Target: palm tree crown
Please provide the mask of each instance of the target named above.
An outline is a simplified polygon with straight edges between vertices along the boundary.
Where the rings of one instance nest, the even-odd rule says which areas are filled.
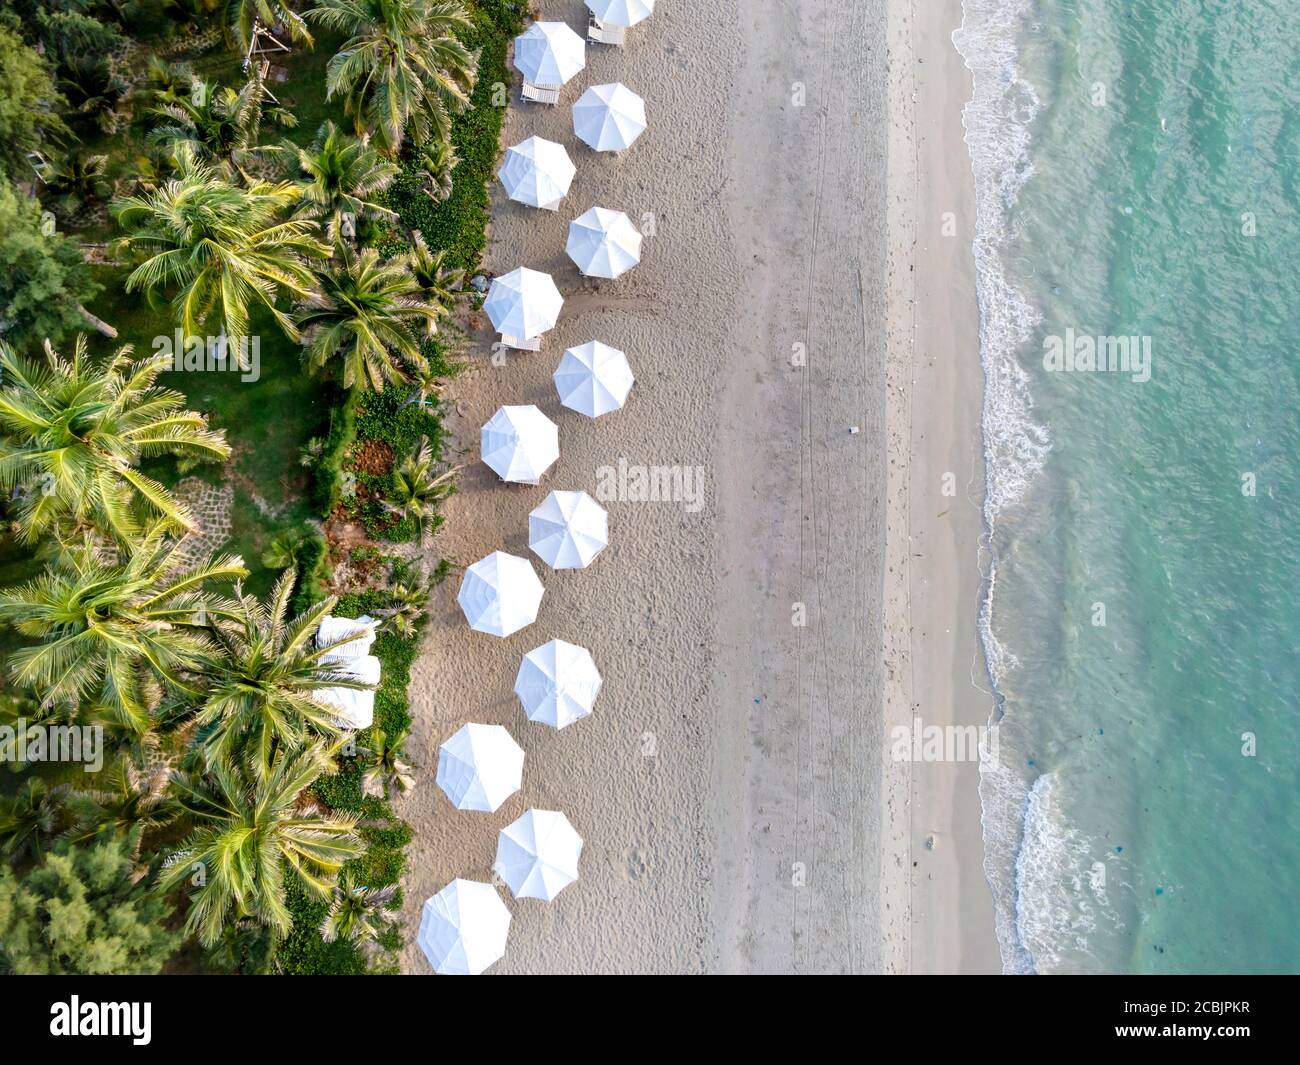
[[[209,581],[235,581],[247,575],[239,556],[228,556],[192,563],[185,559],[178,544],[168,543],[156,525],[119,561],[107,561],[92,547],[63,549],[42,575],[23,585],[0,593],[0,621],[41,642],[12,651],[7,657],[14,682],[37,691],[45,704],[76,703],[89,695],[98,699],[138,732],[147,729],[158,677],[182,691],[193,691],[184,674],[210,646],[205,634],[209,612],[222,608],[202,587]]]
[[[250,179],[249,168],[259,160],[283,152],[280,146],[258,144],[263,119],[268,118],[286,129],[297,124],[293,113],[277,106],[266,107],[268,95],[260,78],[252,77],[237,91],[231,87],[195,82],[191,94],[175,96],[166,90],[159,94],[160,102],[153,113],[164,121],[149,132],[149,141],[166,147],[174,153],[182,143],[189,145],[197,158],[207,163],[228,167],[245,179]]]
[[[203,882],[193,894],[186,927],[205,947],[216,943],[227,925],[249,916],[268,928],[276,939],[286,936],[293,924],[285,898],[285,864],[297,873],[304,887],[316,897],[328,899],[343,863],[362,854],[363,846],[354,829],[356,817],[334,813],[326,815],[300,808],[299,795],[333,765],[319,741],[293,754],[279,752],[265,779],[252,778],[229,763],[219,762],[202,778],[176,777],[183,807],[202,823],[163,872],[161,883],[164,891],[194,879],[196,868],[204,871]]]
[[[24,538],[30,542],[71,525],[96,528],[124,542],[140,532],[139,509],[188,529],[193,524],[187,510],[158,483],[142,475],[136,467],[141,458],[171,453],[199,459],[223,460],[231,453],[223,432],[209,430],[202,415],[183,409],[183,395],[156,386],[157,377],[169,364],[165,354],[135,360],[128,345],[98,364],[86,357],[85,336],[78,338],[71,359],[61,358],[47,342],[43,366],[24,360],[0,342],[0,376],[6,384],[0,391],[0,489],[27,486],[15,513]]]
[[[387,384],[406,378],[398,362],[417,366],[422,359],[416,336],[407,323],[434,322],[442,311],[427,299],[412,271],[409,255],[383,261],[372,247],[357,254],[347,254],[337,270],[321,277],[321,293],[308,302],[298,324],[307,338],[304,359],[311,367],[322,368],[341,363],[339,375],[344,386],[382,390]]]
[[[265,607],[252,596],[240,596],[234,609],[213,624],[214,653],[205,656],[199,670],[201,697],[196,721],[205,734],[203,751],[208,766],[244,751],[252,774],[267,772],[277,748],[297,749],[314,733],[332,735],[341,731],[334,720],[337,711],[314,700],[314,691],[324,687],[366,688],[370,686],[339,674],[323,659],[339,642],[318,648],[313,639],[322,619],[331,612],[336,600],[326,599],[294,619],[287,616],[296,576],[292,572],[282,575]]]
[[[384,159],[356,139],[342,132],[329,120],[319,128],[312,146],[304,149],[295,149],[298,168],[302,176],[299,182],[301,190],[299,216],[324,221],[327,240],[331,243],[338,243],[344,218],[391,221],[397,219],[397,213],[375,201],[375,197],[390,185],[400,171],[397,165]]]
[[[226,336],[247,337],[250,305],[259,304],[269,310],[286,334],[296,339],[299,334],[291,317],[275,306],[281,291],[302,298],[313,290],[315,276],[306,260],[327,258],[330,249],[315,238],[316,223],[303,219],[280,220],[281,213],[298,198],[298,188],[292,183],[253,182],[245,188],[228,183],[194,156],[192,148],[182,142],[177,152],[177,175],[157,190],[116,202],[117,217],[127,233],[120,244],[147,257],[127,278],[127,290],[175,288],[174,304],[186,335],[200,335],[202,326],[214,312]]]
[[[453,0],[323,0],[306,15],[329,29],[351,35],[341,50],[329,62],[326,72],[328,97],[344,96],[346,112],[354,118],[358,135],[371,130],[383,147],[392,151],[400,147],[408,134],[418,145],[435,137],[445,141],[450,135],[449,107],[459,110],[467,104],[476,78],[477,58],[454,34],[472,24],[462,4]]]

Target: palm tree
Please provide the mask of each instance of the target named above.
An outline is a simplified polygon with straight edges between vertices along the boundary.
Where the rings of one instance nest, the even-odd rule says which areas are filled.
[[[422,583],[409,584],[405,583],[397,583],[389,594],[390,605],[380,610],[379,615],[388,621],[396,633],[403,638],[409,638],[415,634],[417,624],[425,616],[428,607],[429,587]]]
[[[39,777],[29,777],[13,796],[0,796],[0,854],[13,863],[27,854],[39,859],[43,851],[44,841],[57,830],[62,816],[62,806],[67,790],[64,786],[51,787]]]
[[[383,502],[387,511],[400,517],[414,519],[422,537],[426,521],[434,515],[437,504],[455,491],[454,476],[461,467],[454,467],[439,474],[434,473],[435,460],[428,436],[423,436],[414,452],[406,458],[394,472],[394,483],[390,498]]]
[[[422,181],[423,190],[435,200],[444,201],[449,198],[453,187],[452,172],[461,160],[450,140],[436,139],[431,144],[421,145],[415,150],[415,160],[419,167],[417,175]]]
[[[431,306],[438,309],[437,317],[427,330],[428,336],[436,332],[437,320],[447,316],[463,296],[464,270],[445,265],[447,253],[445,249],[431,250],[420,231],[415,231],[413,235],[414,247],[410,254],[410,263],[412,274]]]
[[[268,772],[276,749],[296,750],[314,735],[338,735],[337,710],[314,699],[314,691],[328,686],[362,690],[371,686],[339,674],[323,657],[345,640],[317,647],[314,637],[322,619],[329,614],[337,600],[328,598],[292,620],[287,616],[296,576],[291,571],[281,576],[265,606],[251,596],[240,595],[231,612],[215,621],[211,635],[215,651],[204,656],[196,671],[201,692],[196,719],[201,734],[203,755],[207,766],[244,754],[254,775]]]
[[[169,773],[162,765],[143,771],[128,758],[120,757],[99,787],[83,789],[73,788],[67,804],[76,826],[65,835],[74,842],[82,842],[106,832],[133,838],[132,859],[138,856],[143,833],[165,827],[176,818],[176,809],[167,796]]]
[[[262,563],[266,568],[283,570],[296,565],[298,557],[306,539],[301,530],[293,528],[282,531],[273,539],[261,556]]]
[[[354,138],[338,130],[331,120],[321,124],[311,147],[294,149],[299,170],[301,194],[299,216],[323,221],[327,240],[333,244],[338,243],[346,220],[394,221],[397,213],[375,201],[375,197],[388,187],[400,172],[400,168]]]
[[[297,325],[308,338],[303,360],[317,370],[339,364],[338,374],[344,386],[381,390],[388,384],[406,379],[399,362],[417,366],[422,358],[419,345],[407,323],[435,321],[441,311],[427,299],[413,275],[410,256],[399,256],[383,262],[374,248],[366,248],[358,254],[346,253],[339,268],[321,277],[321,294],[308,300]]]
[[[230,36],[241,51],[246,51],[252,39],[255,24],[260,23],[261,27],[268,29],[279,24],[286,28],[291,39],[312,45],[313,39],[303,18],[284,0],[229,0]]]
[[[396,896],[396,887],[379,888],[353,887],[344,879],[335,887],[330,908],[319,929],[322,940],[327,943],[343,940],[358,943],[372,942],[381,936],[387,923],[385,911]]]
[[[102,134],[114,133],[119,123],[118,106],[130,89],[130,84],[118,69],[116,61],[111,58],[88,53],[64,58],[62,65],[64,76],[60,78],[59,84],[71,107],[66,116],[74,123],[79,121],[94,125]]]
[[[297,200],[299,190],[291,183],[255,182],[240,188],[221,179],[210,167],[198,161],[186,143],[177,152],[177,175],[160,189],[116,202],[117,217],[127,233],[120,245],[148,257],[127,277],[127,290],[176,288],[174,303],[186,335],[200,335],[200,325],[215,313],[226,336],[247,337],[249,308],[256,303],[266,308],[292,339],[299,335],[292,318],[274,305],[281,291],[303,299],[314,290],[315,277],[306,260],[328,258],[329,248],[315,238],[316,223],[303,219],[280,220],[281,213]]]
[[[389,739],[381,728],[375,728],[372,734],[371,745],[367,750],[374,757],[374,761],[363,777],[363,791],[366,795],[390,799],[397,793],[405,793],[414,789],[415,781],[412,767],[400,757],[410,730],[403,729]]]
[[[73,218],[81,211],[102,202],[110,194],[110,185],[106,177],[107,155],[76,152],[43,169],[44,194],[50,197],[58,214],[65,219]]]
[[[195,526],[187,510],[156,482],[138,471],[140,459],[165,454],[208,460],[223,460],[231,454],[223,432],[209,430],[202,415],[182,408],[182,394],[156,386],[156,378],[169,364],[165,354],[135,360],[128,345],[99,363],[87,358],[85,336],[78,337],[71,359],[61,358],[47,342],[43,366],[27,361],[0,342],[0,450],[0,488],[8,491],[27,486],[14,511],[25,541],[32,542],[69,526],[92,527],[127,542],[140,533],[139,511],[189,530]]]
[[[158,701],[157,680],[162,679],[181,692],[194,692],[184,675],[211,646],[204,633],[211,617],[225,611],[224,601],[213,598],[203,587],[210,582],[238,580],[247,574],[240,557],[227,555],[214,560],[186,561],[178,543],[167,543],[159,526],[153,526],[121,559],[107,560],[91,546],[63,550],[40,576],[25,584],[0,593],[0,622],[40,642],[14,650],[7,655],[13,681],[38,693],[44,705],[75,704],[88,697],[96,698],[139,733],[150,727],[149,708]]]
[[[357,134],[373,133],[383,148],[396,152],[409,133],[415,144],[450,138],[450,109],[460,110],[467,105],[476,77],[478,58],[454,34],[473,25],[463,6],[456,0],[323,0],[306,15],[331,30],[351,35],[342,48],[329,62],[326,71],[327,97],[344,96],[346,113],[354,118]]]
[[[217,942],[226,926],[253,917],[280,940],[293,926],[285,895],[286,866],[297,874],[306,891],[323,900],[328,898],[343,863],[360,855],[365,848],[355,832],[356,816],[299,809],[299,796],[333,765],[319,741],[294,753],[278,752],[267,776],[259,779],[222,760],[203,777],[175,777],[182,805],[200,824],[179,853],[172,856],[160,879],[164,891],[194,879],[197,871],[203,871],[202,882],[192,894],[186,928],[206,947]]]
[[[260,78],[251,76],[239,90],[195,80],[189,93],[177,96],[165,91],[151,113],[165,120],[148,133],[149,142],[166,148],[174,154],[182,144],[189,145],[196,158],[207,164],[227,167],[245,181],[251,180],[250,169],[265,158],[283,153],[283,147],[259,144],[262,121],[266,117],[285,129],[297,125],[293,113],[278,106],[266,106],[269,96]]]

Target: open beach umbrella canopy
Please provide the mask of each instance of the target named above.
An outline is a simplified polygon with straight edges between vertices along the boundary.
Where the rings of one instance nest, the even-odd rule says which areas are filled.
[[[584,491],[552,491],[541,504],[529,514],[529,548],[554,569],[575,569],[587,567],[608,544],[608,516],[606,511]]]
[[[653,13],[656,0],[586,0],[586,5],[593,15],[605,25],[627,28],[641,22]]]
[[[509,273],[493,279],[483,306],[495,329],[503,334],[520,338],[533,338],[555,326],[564,300],[549,274],[520,266]]]
[[[560,729],[592,713],[602,679],[588,649],[560,640],[553,640],[525,655],[518,671],[514,689],[528,720]]]
[[[508,405],[501,407],[481,429],[481,458],[504,481],[536,484],[541,476],[559,457],[557,426],[534,405]]]
[[[578,879],[578,865],[583,841],[562,812],[529,809],[515,821],[499,832],[494,870],[507,884],[516,898],[536,898],[550,902],[564,888]]]
[[[533,207],[552,207],[567,194],[576,170],[563,145],[533,135],[519,144],[507,149],[504,162],[497,175],[510,198]]]
[[[426,901],[423,908],[417,941],[436,972],[443,975],[479,975],[504,955],[511,917],[508,909],[495,888],[490,884],[457,878]]]
[[[525,558],[497,551],[476,562],[467,569],[458,592],[457,601],[472,629],[501,637],[507,636],[532,623],[536,618],[544,590],[530,562]]]
[[[527,82],[540,87],[556,87],[564,84],[585,67],[585,40],[563,22],[536,22],[515,39],[514,64]]]
[[[614,279],[639,263],[642,237],[625,213],[598,207],[594,207],[570,223],[566,251],[583,275]]]
[[[635,378],[623,352],[599,341],[592,341],[566,350],[553,377],[559,399],[565,407],[594,418],[618,409],[624,405]]]
[[[585,143],[596,151],[620,151],[630,146],[647,126],[644,100],[620,82],[589,87],[572,106],[574,133]]]
[[[524,752],[503,726],[471,723],[463,726],[440,746],[436,782],[458,810],[493,812],[521,787]]]

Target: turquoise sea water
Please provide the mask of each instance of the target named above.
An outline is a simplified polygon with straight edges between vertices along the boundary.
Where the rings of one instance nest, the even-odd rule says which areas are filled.
[[[998,752],[982,773],[986,850],[1005,968],[1013,972],[1300,972],[1300,333],[1300,9],[1286,0],[966,0],[965,24],[954,38],[976,82],[965,120],[977,188],[979,289],[991,578],[983,615],[985,647],[998,698]],[[1043,362],[1050,338],[1124,336],[1150,345],[1150,373],[1052,369]]]

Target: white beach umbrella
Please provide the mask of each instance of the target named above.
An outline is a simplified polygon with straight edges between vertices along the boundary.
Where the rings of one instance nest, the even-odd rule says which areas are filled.
[[[537,136],[533,136],[518,144],[507,149],[504,162],[497,174],[510,199],[535,207],[553,209],[567,193],[576,171],[563,145]]]
[[[572,106],[574,133],[585,143],[597,151],[618,151],[628,148],[647,126],[644,100],[620,82],[589,87]]]
[[[493,812],[521,787],[524,752],[503,726],[471,723],[463,726],[440,746],[436,782],[458,810]]]
[[[457,600],[472,629],[502,637],[507,636],[532,623],[536,618],[544,590],[530,562],[525,558],[497,551],[476,562],[467,569],[458,593]]]
[[[380,623],[368,615],[362,615],[355,619],[327,615],[321,620],[316,637],[316,647],[324,647],[341,639],[349,641],[337,645],[323,656],[323,660],[338,659],[367,655],[376,637],[375,629]]]
[[[586,0],[586,6],[599,21],[606,25],[620,27],[630,27],[646,19],[654,12],[655,0]]]
[[[623,352],[599,341],[592,341],[566,350],[553,378],[561,403],[566,407],[593,418],[621,408],[624,404],[635,379]]]
[[[511,917],[508,909],[495,888],[490,884],[457,878],[424,903],[417,941],[436,972],[445,975],[478,975],[504,955]]]
[[[337,710],[336,719],[341,726],[350,729],[368,729],[373,722],[373,712],[376,690],[381,678],[381,662],[377,657],[366,654],[351,656],[338,656],[332,653],[321,657],[322,669],[354,681],[373,686],[363,689],[332,687],[312,691],[313,700]]]
[[[509,405],[501,407],[481,428],[481,458],[504,481],[537,484],[544,471],[557,460],[559,455],[557,426],[534,405]]]
[[[625,213],[598,207],[594,207],[570,223],[566,252],[584,275],[607,278],[615,278],[639,264],[642,236]]]
[[[525,655],[518,671],[514,689],[528,720],[561,729],[591,713],[602,682],[601,677],[589,650],[561,640],[553,640]]]
[[[563,22],[536,22],[515,39],[514,64],[528,82],[539,87],[556,87],[564,84],[585,67],[585,40]]]
[[[584,491],[552,491],[541,504],[529,513],[529,547],[553,569],[567,569],[586,568],[608,544],[608,516],[606,511]]]
[[[509,273],[493,279],[484,303],[484,309],[496,330],[510,336],[520,338],[533,338],[554,327],[564,300],[549,274],[520,266]]]
[[[550,902],[564,888],[578,879],[578,867],[583,841],[562,812],[529,809],[513,823],[500,831],[494,870],[507,884],[516,898],[538,898]]]

